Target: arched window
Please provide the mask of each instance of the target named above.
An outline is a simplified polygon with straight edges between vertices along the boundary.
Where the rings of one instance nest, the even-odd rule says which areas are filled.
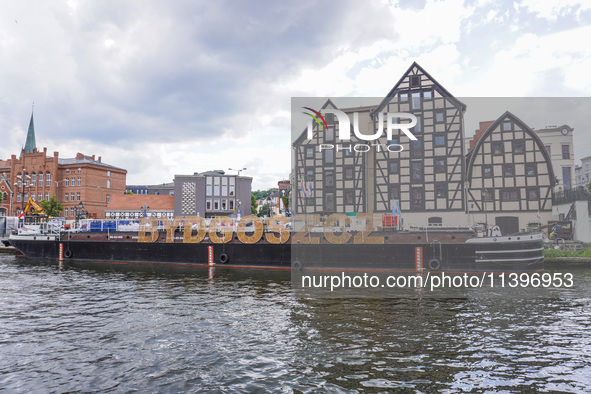
[[[31,186],[35,187],[36,185],[36,174],[34,171],[31,175],[31,180],[30,182]]]
[[[45,178],[46,182],[46,186],[50,186],[51,184],[51,174],[48,170],[48,172],[46,172],[46,176]]]

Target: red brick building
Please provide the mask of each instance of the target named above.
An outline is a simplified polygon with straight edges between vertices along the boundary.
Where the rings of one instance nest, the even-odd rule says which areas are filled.
[[[18,159],[15,154],[9,159],[0,161],[0,193],[6,193],[4,201],[0,205],[0,215],[13,216],[18,216],[30,197],[35,201],[48,200],[53,194],[63,204],[65,209],[62,215],[67,219],[75,219],[77,206],[82,203],[90,218],[103,218],[105,209],[112,195],[124,193],[126,184],[126,170],[104,163],[100,157],[90,156],[78,153],[75,158],[60,158],[58,152],[53,152],[53,156],[47,156],[47,147],[40,151],[36,148],[34,126],[32,114],[29,126],[26,143]]]

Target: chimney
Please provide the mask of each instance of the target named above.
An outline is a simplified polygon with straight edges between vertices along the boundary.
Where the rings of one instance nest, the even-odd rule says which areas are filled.
[[[98,162],[101,163],[101,156],[98,157]]]
[[[76,158],[78,160],[85,158],[83,157],[85,156],[81,153],[77,153]]]
[[[92,155],[92,160],[95,161],[95,155]]]

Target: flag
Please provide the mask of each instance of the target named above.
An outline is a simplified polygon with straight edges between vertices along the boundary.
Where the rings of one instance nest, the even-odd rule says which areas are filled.
[[[18,219],[23,219],[25,215],[24,212],[20,212],[22,213],[18,216]]]
[[[393,199],[392,202],[392,212],[393,216],[397,216],[401,215],[401,212],[400,207],[398,201]]]
[[[313,192],[312,185],[311,183],[309,186],[310,193],[310,197],[312,197]]]
[[[302,198],[305,198],[306,196],[306,192],[304,187],[304,183],[302,181],[301,184]]]

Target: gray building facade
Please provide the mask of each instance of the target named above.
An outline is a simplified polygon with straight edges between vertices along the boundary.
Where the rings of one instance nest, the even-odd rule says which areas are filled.
[[[231,216],[240,212],[242,216],[251,215],[251,193],[252,177],[230,175],[221,170],[216,170],[188,175],[175,175],[174,182],[174,210],[175,216],[200,216],[208,218],[219,216]]]

